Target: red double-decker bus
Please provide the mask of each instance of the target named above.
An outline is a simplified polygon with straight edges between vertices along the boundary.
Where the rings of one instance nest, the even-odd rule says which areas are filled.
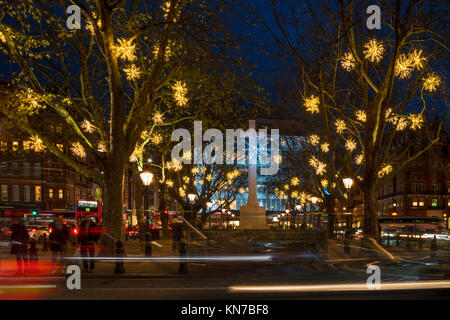
[[[85,214],[88,213],[90,214],[91,218],[94,218],[95,222],[99,224],[101,224],[102,220],[102,202],[98,200],[90,199],[78,199],[77,202],[75,216],[75,221],[78,222],[82,221]]]

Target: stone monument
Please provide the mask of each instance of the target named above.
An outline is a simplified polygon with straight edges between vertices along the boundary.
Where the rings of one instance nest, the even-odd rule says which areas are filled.
[[[248,172],[248,198],[246,206],[240,206],[240,216],[239,229],[243,230],[246,229],[267,229],[266,218],[266,211],[264,206],[259,206],[257,196],[257,139],[251,139],[251,129],[255,130],[255,120],[249,120],[249,131]]]

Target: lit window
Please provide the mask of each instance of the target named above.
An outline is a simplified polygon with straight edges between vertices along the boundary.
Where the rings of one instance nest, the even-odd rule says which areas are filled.
[[[7,143],[8,142],[2,141],[0,143],[0,150],[3,151],[7,151]]]
[[[35,202],[40,202],[41,200],[41,186],[35,186]]]
[[[56,144],[57,148],[62,152],[64,151],[63,144]]]
[[[422,201],[420,201],[419,204],[419,206],[424,206],[424,202]]]
[[[14,141],[12,144],[12,149],[13,151],[17,151],[19,146],[19,142],[18,141]]]
[[[413,204],[411,205],[416,206],[418,205],[418,202],[417,201],[413,201]]]
[[[1,185],[1,201],[8,201],[8,185]]]
[[[63,199],[63,189],[59,189],[59,199]]]
[[[23,149],[26,151],[30,149],[30,147],[31,141],[27,140],[25,141],[23,141]]]
[[[52,199],[53,197],[53,189],[51,188],[49,188],[49,198]]]
[[[438,199],[432,199],[432,205],[433,207],[437,207],[437,205]]]

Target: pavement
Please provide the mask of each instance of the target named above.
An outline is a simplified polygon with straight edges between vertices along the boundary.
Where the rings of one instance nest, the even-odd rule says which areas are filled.
[[[351,299],[408,298],[450,298],[449,290],[439,289],[415,291],[417,290],[378,293],[361,291],[359,295],[354,292],[335,292],[334,285],[346,286],[350,284],[365,285],[368,275],[366,270],[369,264],[379,265],[382,272],[382,281],[443,281],[444,285],[450,285],[450,270],[449,251],[442,249],[432,252],[428,249],[417,250],[396,248],[394,255],[401,260],[399,264],[384,260],[377,254],[360,247],[360,240],[350,241],[350,253],[345,253],[343,240],[329,240],[327,252],[294,252],[283,254],[269,251],[264,254],[252,252],[246,253],[228,252],[216,244],[209,247],[207,251],[198,246],[188,255],[187,273],[179,273],[180,259],[178,252],[173,252],[171,240],[162,240],[152,242],[152,257],[144,257],[144,244],[137,240],[127,241],[125,247],[126,254],[124,264],[125,274],[114,274],[115,264],[113,257],[98,255],[93,273],[81,272],[82,290],[67,290],[66,285],[67,277],[66,273],[55,274],[51,273],[51,252],[40,250],[38,266],[42,272],[23,276],[14,275],[15,261],[6,246],[0,246],[0,299],[255,299],[328,299],[345,298]],[[250,287],[268,287],[267,292],[233,291],[233,288]],[[305,287],[321,286],[322,292],[299,292]],[[294,292],[278,291],[279,286],[297,286]],[[75,248],[69,246],[67,253],[68,258],[74,254]],[[72,259],[67,259],[66,265],[73,264]]]

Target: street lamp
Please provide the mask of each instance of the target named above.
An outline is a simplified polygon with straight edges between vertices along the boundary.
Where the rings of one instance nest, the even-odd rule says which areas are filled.
[[[349,209],[349,191],[353,184],[353,179],[349,178],[344,178],[343,180],[344,186],[347,190],[347,195],[346,202],[348,211]],[[350,233],[351,231],[351,222],[349,225],[349,220],[353,217],[347,216],[347,229]],[[350,214],[351,216],[351,213]]]
[[[223,228],[223,215],[226,211],[227,210],[223,208],[221,211],[221,228]]]
[[[194,216],[193,207],[193,203],[196,197],[196,195],[192,193],[191,193],[187,195],[189,196],[188,197],[190,201],[191,209],[191,217],[193,217],[194,224],[195,224],[196,218],[195,214]]]
[[[295,207],[296,211],[296,214],[294,218],[294,226],[295,226],[297,221],[296,216],[300,213],[301,207],[300,203],[299,205],[298,203]]]
[[[144,185],[146,190],[145,195],[145,206],[147,222],[147,233],[148,231],[149,223],[149,219],[148,206],[149,208],[148,199],[148,187],[151,183],[153,176],[153,175],[150,171],[146,170],[140,173],[140,177]]]
[[[145,193],[145,198],[146,218],[147,222],[146,223],[145,245],[145,256],[151,256],[152,254],[152,250],[150,241],[149,226],[149,213],[148,206],[149,208],[148,201],[148,187],[151,183],[153,176],[153,175],[150,171],[146,170],[142,172],[141,171],[140,176],[145,187],[146,192]]]

